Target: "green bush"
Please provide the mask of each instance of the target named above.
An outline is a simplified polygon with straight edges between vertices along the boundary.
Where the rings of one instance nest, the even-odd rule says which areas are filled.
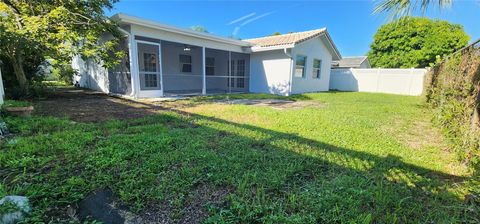
[[[480,87],[480,41],[459,52],[455,53],[436,65],[432,70],[429,75],[427,99],[434,109],[435,113],[434,119],[436,123],[443,127],[444,132],[454,145],[456,151],[461,159],[473,167],[476,171],[480,171],[480,124],[479,119]]]

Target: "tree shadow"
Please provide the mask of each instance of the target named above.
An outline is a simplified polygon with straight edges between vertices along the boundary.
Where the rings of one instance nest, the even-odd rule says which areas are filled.
[[[140,187],[142,191],[154,189],[158,185],[173,180],[163,176],[167,173],[173,177],[178,172],[186,176],[173,178],[185,178],[186,188],[193,192],[198,188],[207,185],[213,188],[226,185],[234,189],[226,199],[230,204],[220,206],[207,212],[205,204],[197,209],[202,209],[195,218],[197,222],[213,216],[223,221],[225,216],[235,216],[237,222],[275,221],[274,217],[279,217],[312,216],[311,220],[318,222],[335,222],[360,221],[360,216],[370,214],[374,222],[412,222],[441,221],[445,217],[459,217],[463,215],[468,220],[473,213],[462,213],[465,205],[454,192],[449,192],[449,187],[454,184],[459,184],[469,178],[449,174],[404,162],[400,157],[393,155],[380,156],[349,148],[341,147],[295,134],[281,132],[247,124],[238,123],[214,117],[191,113],[175,108],[134,101],[135,108],[127,101],[110,101],[106,98],[109,104],[115,105],[123,113],[140,110],[144,111],[141,119],[128,119],[122,124],[125,129],[120,133],[121,137],[113,148],[121,152],[120,144],[142,144],[146,150],[150,147],[145,139],[128,139],[135,135],[151,131],[143,127],[166,127],[169,135],[177,135],[164,152],[154,151],[131,152],[136,156],[125,157],[124,160],[136,159],[127,168],[114,164],[104,170],[120,177],[122,172],[126,172],[134,166],[156,162],[160,153],[185,153],[168,166],[161,164],[148,170],[153,176],[158,175],[160,179],[145,183]],[[188,220],[189,213],[182,210],[195,200],[195,195],[176,189],[170,189],[172,195],[188,194],[182,205],[177,205],[181,215]],[[147,196],[126,202],[146,202],[152,207],[153,197]],[[118,191],[129,191],[132,186],[123,186],[114,182],[111,186]],[[87,113],[97,113],[104,104],[97,101]],[[183,174],[182,169],[192,173]],[[297,195],[296,202],[291,195]],[[451,206],[441,207],[445,203]],[[172,113],[157,113],[169,111]]]

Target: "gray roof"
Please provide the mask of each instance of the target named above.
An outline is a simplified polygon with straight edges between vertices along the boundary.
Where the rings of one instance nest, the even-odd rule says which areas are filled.
[[[331,64],[333,64],[333,67],[348,68],[353,68],[360,67],[362,63],[366,60],[368,60],[368,57],[366,56],[358,56],[356,57],[344,57],[339,61],[335,61]]]

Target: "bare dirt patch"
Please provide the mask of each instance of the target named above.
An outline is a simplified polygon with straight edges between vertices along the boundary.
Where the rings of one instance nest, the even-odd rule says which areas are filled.
[[[233,104],[248,105],[264,107],[270,107],[276,109],[282,110],[285,109],[301,109],[307,107],[314,107],[319,108],[324,107],[324,105],[316,101],[297,101],[277,99],[236,99],[232,100],[219,100],[215,102],[226,104]]]
[[[433,127],[433,125],[427,120],[419,120],[414,122],[410,124],[406,124],[406,122],[398,120],[394,120],[390,127],[385,129],[390,133],[395,136],[403,143],[407,146],[418,150],[427,148],[432,147],[443,149],[445,151],[449,151],[449,147],[444,138],[441,134],[440,131]],[[398,131],[398,129],[405,129],[405,131]]]
[[[162,203],[151,205],[142,211],[139,215],[138,223],[157,223],[168,224],[172,223],[193,224],[202,223],[209,216],[207,206],[224,207],[226,202],[226,197],[229,193],[233,192],[233,188],[227,187],[214,187],[206,184],[198,186],[195,190],[193,190],[190,194],[187,204],[183,206],[180,210],[176,209],[167,203]],[[176,216],[177,213],[179,218],[175,219],[171,216]]]
[[[45,116],[64,117],[68,117],[74,121],[81,122],[100,122],[112,119],[129,119],[138,118],[154,114],[165,109],[159,105],[143,103],[121,98],[112,97],[100,92],[82,89],[66,88],[62,88],[53,90],[46,100],[37,101],[35,105],[35,114]]]

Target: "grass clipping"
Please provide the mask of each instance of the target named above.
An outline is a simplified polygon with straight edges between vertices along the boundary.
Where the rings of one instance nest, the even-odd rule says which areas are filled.
[[[446,136],[451,139],[460,158],[467,163],[478,172],[480,172],[480,126],[479,115],[480,109],[479,105],[480,101],[480,42],[478,42],[450,56],[440,63],[437,64],[429,73],[427,83],[428,86],[427,99],[434,109],[435,112],[434,121],[441,126]]]

